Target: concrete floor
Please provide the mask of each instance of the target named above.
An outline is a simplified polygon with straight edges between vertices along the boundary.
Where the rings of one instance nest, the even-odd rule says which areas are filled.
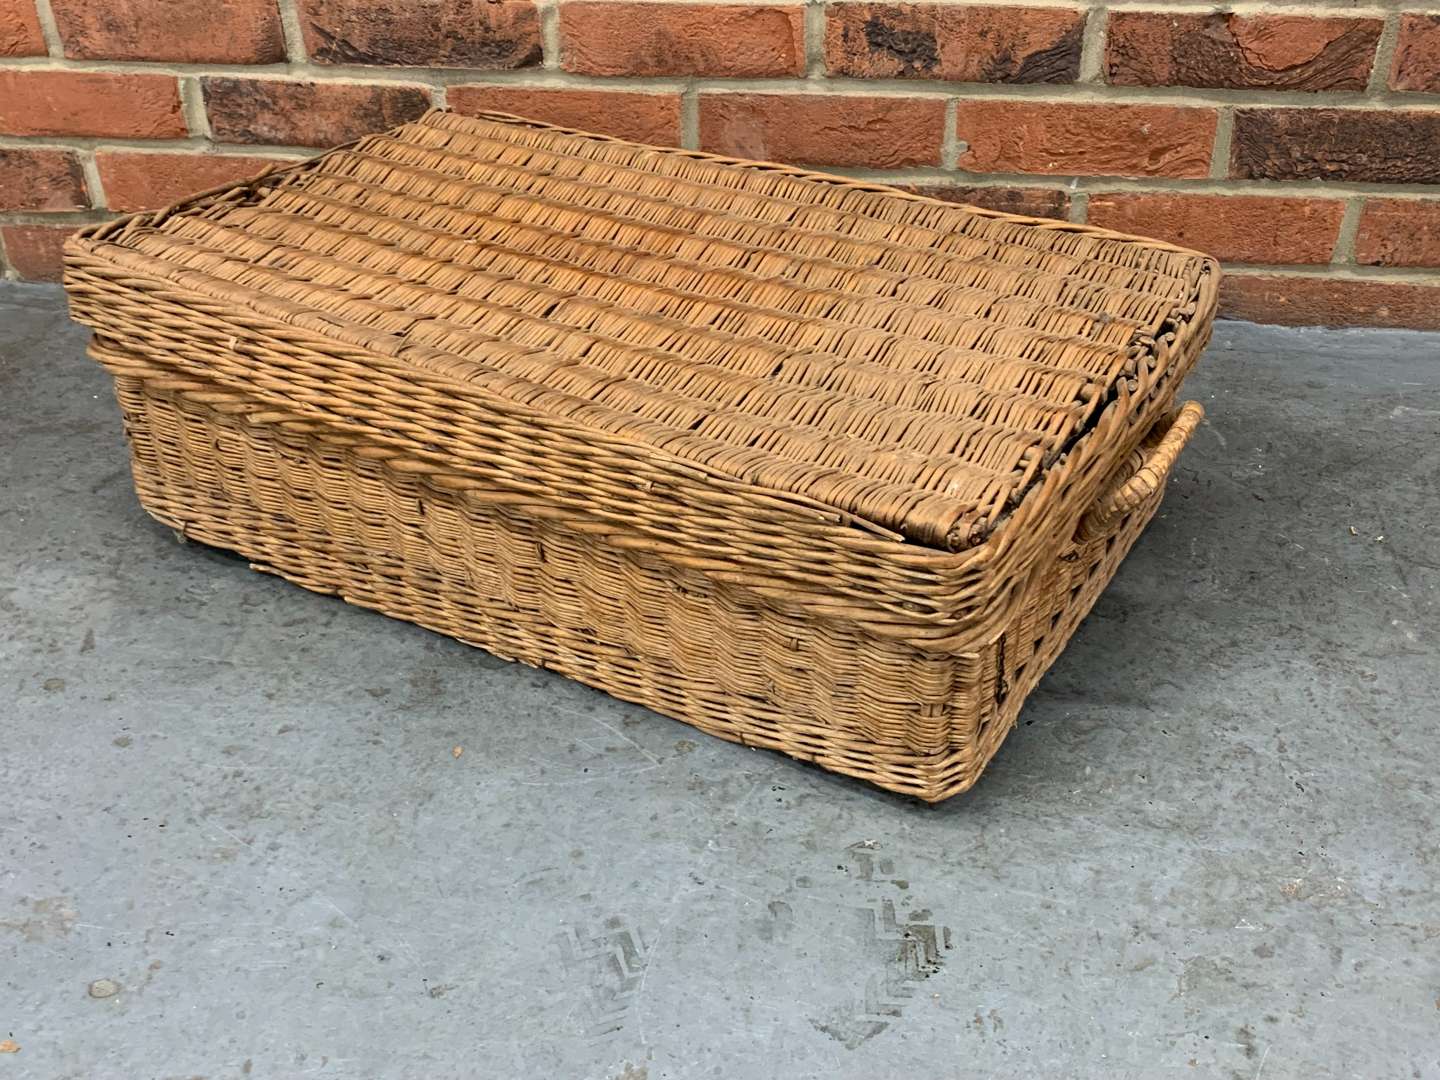
[[[1188,391],[1210,409],[1157,521],[1042,687],[991,771],[972,793],[933,810],[771,754],[733,746],[549,674],[502,663],[447,639],[295,588],[199,546],[180,546],[134,502],[114,402],[54,288],[11,285],[0,290],[0,611],[0,1041],[0,1079],[173,1077],[881,1078],[1440,1077],[1440,665],[1437,661],[1440,500],[1440,336],[1222,326]]]

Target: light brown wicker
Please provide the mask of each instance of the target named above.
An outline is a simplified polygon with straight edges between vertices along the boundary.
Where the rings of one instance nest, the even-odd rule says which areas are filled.
[[[789,167],[632,144],[497,114],[470,118],[441,112],[244,184],[86,230],[67,247],[66,282],[75,316],[96,329],[91,353],[115,375],[141,503],[162,522],[298,583],[573,677],[735,741],[771,748],[934,802],[970,787],[1001,743],[1020,707],[1157,508],[1170,467],[1201,416],[1197,405],[1175,409],[1176,388],[1208,339],[1219,275],[1212,260],[1179,248],[1081,226],[978,210]]]

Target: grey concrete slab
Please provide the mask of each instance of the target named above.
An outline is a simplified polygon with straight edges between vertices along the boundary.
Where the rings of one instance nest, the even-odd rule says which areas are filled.
[[[199,546],[181,546],[140,511],[130,490],[116,407],[55,289],[5,285],[0,301],[0,1041],[0,1078],[261,1077],[862,1078],[881,1077],[1440,1077],[1440,893],[1437,887],[1440,336],[1222,326],[1189,389],[1212,415],[1179,467],[1163,512],[1042,687],[989,774],[971,794],[932,810],[768,753],[739,748],[561,679],[285,584]]]

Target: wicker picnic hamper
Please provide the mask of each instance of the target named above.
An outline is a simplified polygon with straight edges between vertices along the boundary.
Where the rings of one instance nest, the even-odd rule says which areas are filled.
[[[974,784],[1036,685],[1157,508],[1170,467],[1201,416],[1197,405],[1176,409],[1176,389],[1208,339],[1219,276],[1212,261],[1191,251],[1092,228],[980,210],[789,167],[644,146],[496,114],[470,118],[439,112],[255,180],[82,231],[67,249],[65,279],[75,317],[94,328],[92,354],[114,374],[141,503],[160,521],[300,584],[567,675],[729,739],[773,749],[934,802]]]

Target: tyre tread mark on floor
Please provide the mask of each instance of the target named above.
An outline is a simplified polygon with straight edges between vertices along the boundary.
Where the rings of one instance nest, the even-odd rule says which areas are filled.
[[[873,843],[865,841],[846,848],[857,880],[866,884],[872,893],[863,909],[868,918],[869,935],[884,963],[884,971],[867,979],[862,994],[823,1019],[811,1019],[812,1025],[852,1050],[886,1030],[913,997],[919,985],[942,969],[943,951],[951,947],[951,930],[933,920],[930,910],[922,909],[898,913],[894,898],[873,895],[883,888],[898,886],[892,861],[876,855]]]
[[[640,985],[648,962],[648,950],[639,933],[628,928],[622,918],[617,916],[607,919],[600,931],[585,937],[571,927],[557,936],[555,940],[564,967],[584,980],[588,1011],[587,1038],[602,1041],[623,1029],[636,992]]]

